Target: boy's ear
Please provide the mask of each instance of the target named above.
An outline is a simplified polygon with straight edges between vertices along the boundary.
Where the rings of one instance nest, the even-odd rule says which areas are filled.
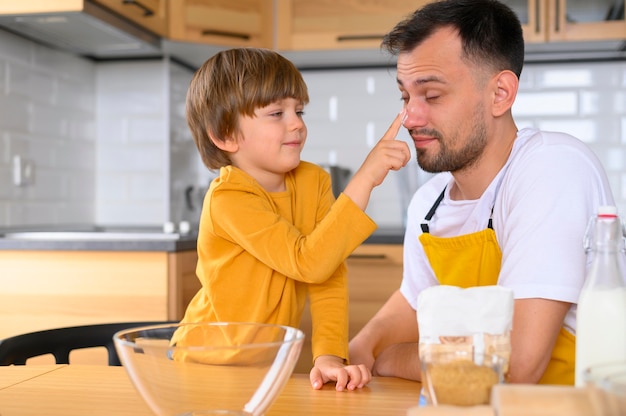
[[[218,139],[212,134],[207,132],[210,139],[217,148],[225,152],[233,153],[238,150],[238,141],[233,137],[226,137],[222,140],[223,139]]]

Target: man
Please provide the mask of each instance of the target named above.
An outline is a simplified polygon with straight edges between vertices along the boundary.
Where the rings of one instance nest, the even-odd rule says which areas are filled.
[[[607,177],[599,161],[583,143],[569,135],[528,128],[518,131],[511,112],[516,95],[524,56],[523,34],[519,20],[508,7],[495,0],[446,0],[426,5],[393,29],[383,40],[383,46],[397,57],[397,81],[407,113],[404,124],[416,145],[418,163],[425,171],[439,173],[417,191],[409,207],[404,246],[404,273],[401,287],[350,343],[350,356],[352,364],[365,364],[377,375],[421,379],[418,351],[419,331],[415,312],[418,293],[429,286],[444,284],[466,287],[497,284],[513,289],[515,298],[509,381],[523,383],[574,384],[576,304],[586,271],[586,259],[582,244],[587,222],[600,205],[614,204]]]

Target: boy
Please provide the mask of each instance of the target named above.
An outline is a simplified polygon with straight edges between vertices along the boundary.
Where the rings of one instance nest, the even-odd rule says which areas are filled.
[[[240,48],[220,52],[208,60],[194,75],[187,94],[187,120],[204,164],[210,169],[220,169],[219,175],[211,184],[205,198],[199,226],[197,275],[203,286],[189,304],[183,322],[214,321],[253,321],[298,327],[307,297],[310,303],[313,326],[312,344],[314,365],[309,375],[313,388],[320,389],[324,383],[335,380],[338,391],[359,389],[371,380],[371,372],[363,365],[348,365],[348,317],[347,270],[343,260],[375,230],[376,225],[364,212],[373,188],[381,183],[390,169],[399,170],[411,158],[407,143],[394,140],[402,121],[399,115],[383,138],[372,150],[343,193],[334,201],[329,176],[321,167],[299,160],[308,133],[302,117],[304,107],[308,102],[308,91],[301,74],[291,62],[272,50]]]

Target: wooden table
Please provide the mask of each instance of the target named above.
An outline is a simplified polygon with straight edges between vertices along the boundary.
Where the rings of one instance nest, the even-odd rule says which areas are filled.
[[[18,366],[0,367],[0,416],[25,416],[34,415],[59,416],[110,415],[123,416],[154,416],[133,387],[123,367],[68,365]],[[406,415],[408,409],[415,406],[419,399],[420,383],[394,378],[375,377],[370,384],[361,390],[350,392],[336,392],[330,383],[320,391],[311,389],[307,374],[294,374],[266,416],[294,415],[298,414],[331,416]]]

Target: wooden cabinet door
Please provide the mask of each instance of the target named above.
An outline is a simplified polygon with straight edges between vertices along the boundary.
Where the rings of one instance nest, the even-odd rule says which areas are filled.
[[[403,262],[403,249],[401,244],[363,244],[354,251],[347,260],[349,289],[349,339],[353,338],[384,304],[393,292],[399,289],[402,278]],[[305,308],[300,327],[306,336],[302,351],[295,369],[295,373],[308,373],[312,365],[311,338],[312,331],[310,311],[307,304]]]
[[[21,333],[58,327],[113,322],[163,320],[169,319],[167,308],[168,285],[167,264],[167,252],[109,251],[44,251],[0,250],[0,283],[3,288],[0,294],[0,338]]]
[[[170,40],[203,43],[219,46],[232,47],[248,46],[273,48],[274,12],[273,0],[175,0],[169,2],[168,10],[169,16],[169,36]]]
[[[196,274],[196,269],[198,258],[196,250],[185,251],[172,253],[168,253],[168,319],[173,320],[181,320],[190,301],[201,287],[201,284]]]
[[[547,38],[547,34],[546,29],[547,25],[546,21],[548,0],[503,0],[503,2],[513,9],[518,16],[522,25],[525,43],[531,43],[546,42]]]
[[[277,50],[289,51],[379,48],[383,36],[393,28],[396,24],[409,15],[429,0],[383,0],[377,1],[363,0],[281,0],[277,2]]]
[[[626,21],[624,17],[624,8],[626,1],[622,0],[548,0],[548,13],[547,17],[548,27],[548,40],[553,41],[587,41],[610,40],[620,40],[626,38]]]
[[[400,288],[403,272],[403,246],[399,244],[395,245],[362,244],[347,260],[347,264],[349,275],[350,317],[349,330],[349,335],[352,339],[376,313],[394,292]]]
[[[571,41],[585,41],[616,40],[626,38],[626,21],[624,17],[624,10],[625,0],[502,0],[507,4],[517,13],[523,27],[525,41],[529,43],[537,43]]]
[[[160,36],[167,36],[167,9],[166,0],[93,0],[96,2],[119,14],[146,29]]]

